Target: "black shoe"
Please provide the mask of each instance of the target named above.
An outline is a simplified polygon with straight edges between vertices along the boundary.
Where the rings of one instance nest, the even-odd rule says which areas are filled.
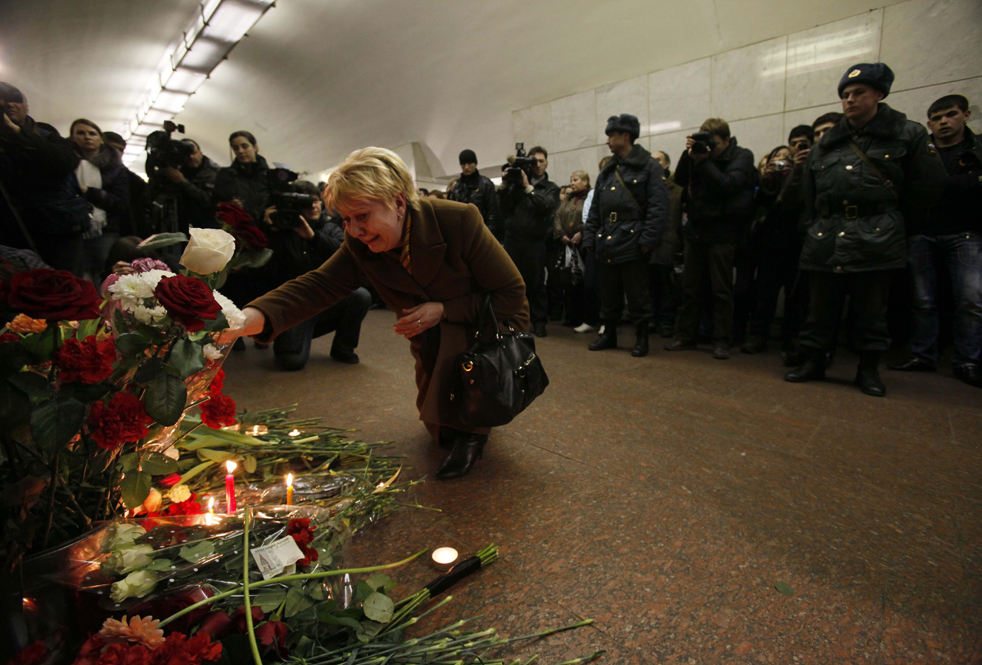
[[[912,357],[906,361],[888,365],[889,370],[900,371],[923,372],[935,372],[937,368],[936,364],[930,362],[918,357]]]
[[[659,329],[659,333],[662,338],[672,338],[674,335],[674,326],[671,324],[662,324]]]
[[[982,369],[977,365],[973,363],[966,363],[966,364],[953,367],[953,374],[955,378],[969,385],[976,387],[982,387]]]
[[[347,364],[357,364],[361,361],[359,357],[355,352],[338,349],[332,349],[330,353],[330,357],[339,362]]]
[[[636,343],[631,353],[632,357],[643,357],[648,355],[649,351],[649,321],[644,321],[637,324],[636,335]]]
[[[589,350],[596,351],[617,348],[617,331],[616,324],[605,323],[603,331],[597,339],[588,346]]]
[[[885,397],[886,389],[880,378],[876,367],[865,367],[861,365],[858,369],[856,377],[854,382],[862,392],[868,395],[879,397]]]
[[[833,365],[835,360],[836,350],[832,349],[824,353],[824,366],[826,370],[831,368]]]
[[[450,453],[441,465],[436,474],[437,480],[446,480],[461,477],[469,473],[477,459],[482,456],[483,448],[487,441],[487,435],[465,434],[454,442]]]
[[[679,339],[674,342],[667,344],[662,348],[667,351],[675,351],[692,350],[697,349],[697,342],[690,340]]]
[[[825,353],[820,351],[807,353],[807,360],[799,367],[786,374],[784,378],[789,382],[801,383],[810,381],[823,380],[826,378],[824,361],[825,357]]]
[[[258,350],[267,350],[270,346],[270,344],[265,344],[257,342],[255,342],[255,348]]]
[[[803,352],[791,350],[787,350],[782,352],[780,357],[785,367],[798,367],[806,361],[806,356]]]
[[[541,323],[535,325],[533,329],[533,334],[537,337],[546,337],[547,335],[546,325]]]
[[[760,353],[766,350],[766,342],[763,338],[756,336],[751,336],[741,347],[741,352],[745,354],[753,354]]]
[[[730,359],[730,348],[727,344],[721,343],[715,343],[713,353],[713,358],[719,360],[725,360]]]

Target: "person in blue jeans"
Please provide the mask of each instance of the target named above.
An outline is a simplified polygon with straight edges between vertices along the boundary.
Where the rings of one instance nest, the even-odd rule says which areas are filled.
[[[967,99],[960,95],[947,95],[934,102],[928,109],[928,128],[932,131],[931,140],[949,173],[941,204],[935,209],[924,227],[910,230],[908,261],[913,280],[914,298],[913,312],[914,332],[911,342],[912,358],[889,367],[894,371],[936,371],[939,357],[938,335],[939,325],[938,307],[939,285],[947,274],[950,281],[954,309],[952,362],[954,377],[970,385],[982,388],[982,368],[979,361],[982,348],[982,137],[976,136],[966,125],[971,115]]]

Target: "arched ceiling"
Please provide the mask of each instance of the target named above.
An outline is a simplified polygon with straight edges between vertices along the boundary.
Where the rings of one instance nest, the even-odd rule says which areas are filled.
[[[177,118],[210,156],[223,165],[229,161],[226,138],[231,131],[245,128],[257,135],[262,153],[272,161],[288,163],[295,169],[314,173],[338,163],[350,150],[367,145],[396,146],[419,141],[441,162],[430,165],[435,175],[456,170],[458,150],[470,146],[487,163],[499,163],[511,146],[511,111],[573,93],[856,14],[891,3],[883,0],[687,0],[542,0],[538,2],[433,0],[279,0],[201,87]],[[197,11],[197,0],[3,0],[0,27],[0,78],[18,86],[28,95],[32,115],[65,131],[74,117],[87,117],[110,130],[138,104],[164,52]]]

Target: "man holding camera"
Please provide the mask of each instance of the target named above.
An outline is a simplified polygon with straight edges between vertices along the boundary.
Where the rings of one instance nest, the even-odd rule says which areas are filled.
[[[559,186],[547,179],[548,153],[544,148],[537,146],[529,151],[528,159],[520,156],[516,162],[519,166],[506,167],[503,172],[502,184],[498,191],[500,212],[504,220],[504,247],[520,272],[526,285],[526,297],[529,303],[533,333],[539,337],[546,337],[547,310],[545,285],[546,241],[552,230],[552,217],[559,205]],[[530,160],[527,165],[522,163],[525,159]]]
[[[193,149],[184,159],[184,164],[179,168],[172,166],[164,166],[159,169],[160,174],[169,180],[176,188],[179,231],[187,233],[189,227],[202,228],[218,226],[215,216],[215,206],[213,200],[213,192],[216,178],[219,169],[218,165],[204,155],[196,141],[186,138],[181,141]]]
[[[735,137],[731,137],[728,123],[722,119],[710,118],[705,121],[697,134],[687,137],[687,149],[681,156],[675,175],[676,182],[685,189],[684,206],[689,219],[683,228],[685,239],[685,252],[681,302],[676,341],[664,347],[671,352],[695,348],[702,307],[702,286],[705,281],[710,281],[713,295],[713,358],[721,360],[729,359],[733,327],[733,269],[736,246],[745,226],[753,216],[755,187],[758,176],[752,151],[738,146]]]
[[[636,326],[636,342],[631,354],[634,358],[646,356],[649,350],[648,333],[653,311],[648,286],[648,266],[650,253],[658,247],[669,217],[669,195],[663,180],[663,169],[647,150],[635,143],[641,130],[638,118],[629,114],[609,117],[606,129],[608,147],[614,155],[598,176],[594,196],[584,230],[583,248],[595,253],[598,261],[604,331],[588,348],[593,351],[617,348],[617,324],[621,316],[626,295],[631,320]]]
[[[465,149],[459,155],[461,174],[449,191],[448,198],[453,201],[464,203],[472,203],[477,207],[486,225],[495,237],[501,240],[501,232],[498,221],[498,199],[495,187],[490,179],[480,174],[477,167],[477,159],[476,154],[473,150]]]

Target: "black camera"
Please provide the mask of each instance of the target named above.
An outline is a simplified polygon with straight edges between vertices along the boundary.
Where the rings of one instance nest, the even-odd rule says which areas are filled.
[[[522,182],[521,171],[524,171],[529,180],[532,181],[534,170],[537,165],[537,160],[533,157],[527,156],[524,150],[524,143],[516,143],[516,152],[515,156],[509,155],[507,159],[508,165],[503,168],[502,182],[507,183],[520,185]]]
[[[274,228],[282,230],[292,230],[299,226],[301,213],[312,206],[319,199],[310,195],[296,192],[292,183],[298,179],[299,175],[285,168],[279,167],[268,170],[267,180],[273,192],[268,204],[277,208],[276,212],[272,213],[270,217]]]
[[[691,137],[694,142],[691,151],[695,154],[704,154],[710,152],[716,144],[716,140],[715,136],[707,132],[699,132],[692,135]]]
[[[172,139],[172,134],[176,131],[182,134],[186,132],[183,125],[177,125],[169,120],[164,122],[164,129],[152,132],[148,137],[146,144],[148,156],[147,165],[147,173],[152,174],[157,167],[169,167],[180,168],[187,165],[187,158],[194,153],[195,149],[192,144],[181,140]]]

